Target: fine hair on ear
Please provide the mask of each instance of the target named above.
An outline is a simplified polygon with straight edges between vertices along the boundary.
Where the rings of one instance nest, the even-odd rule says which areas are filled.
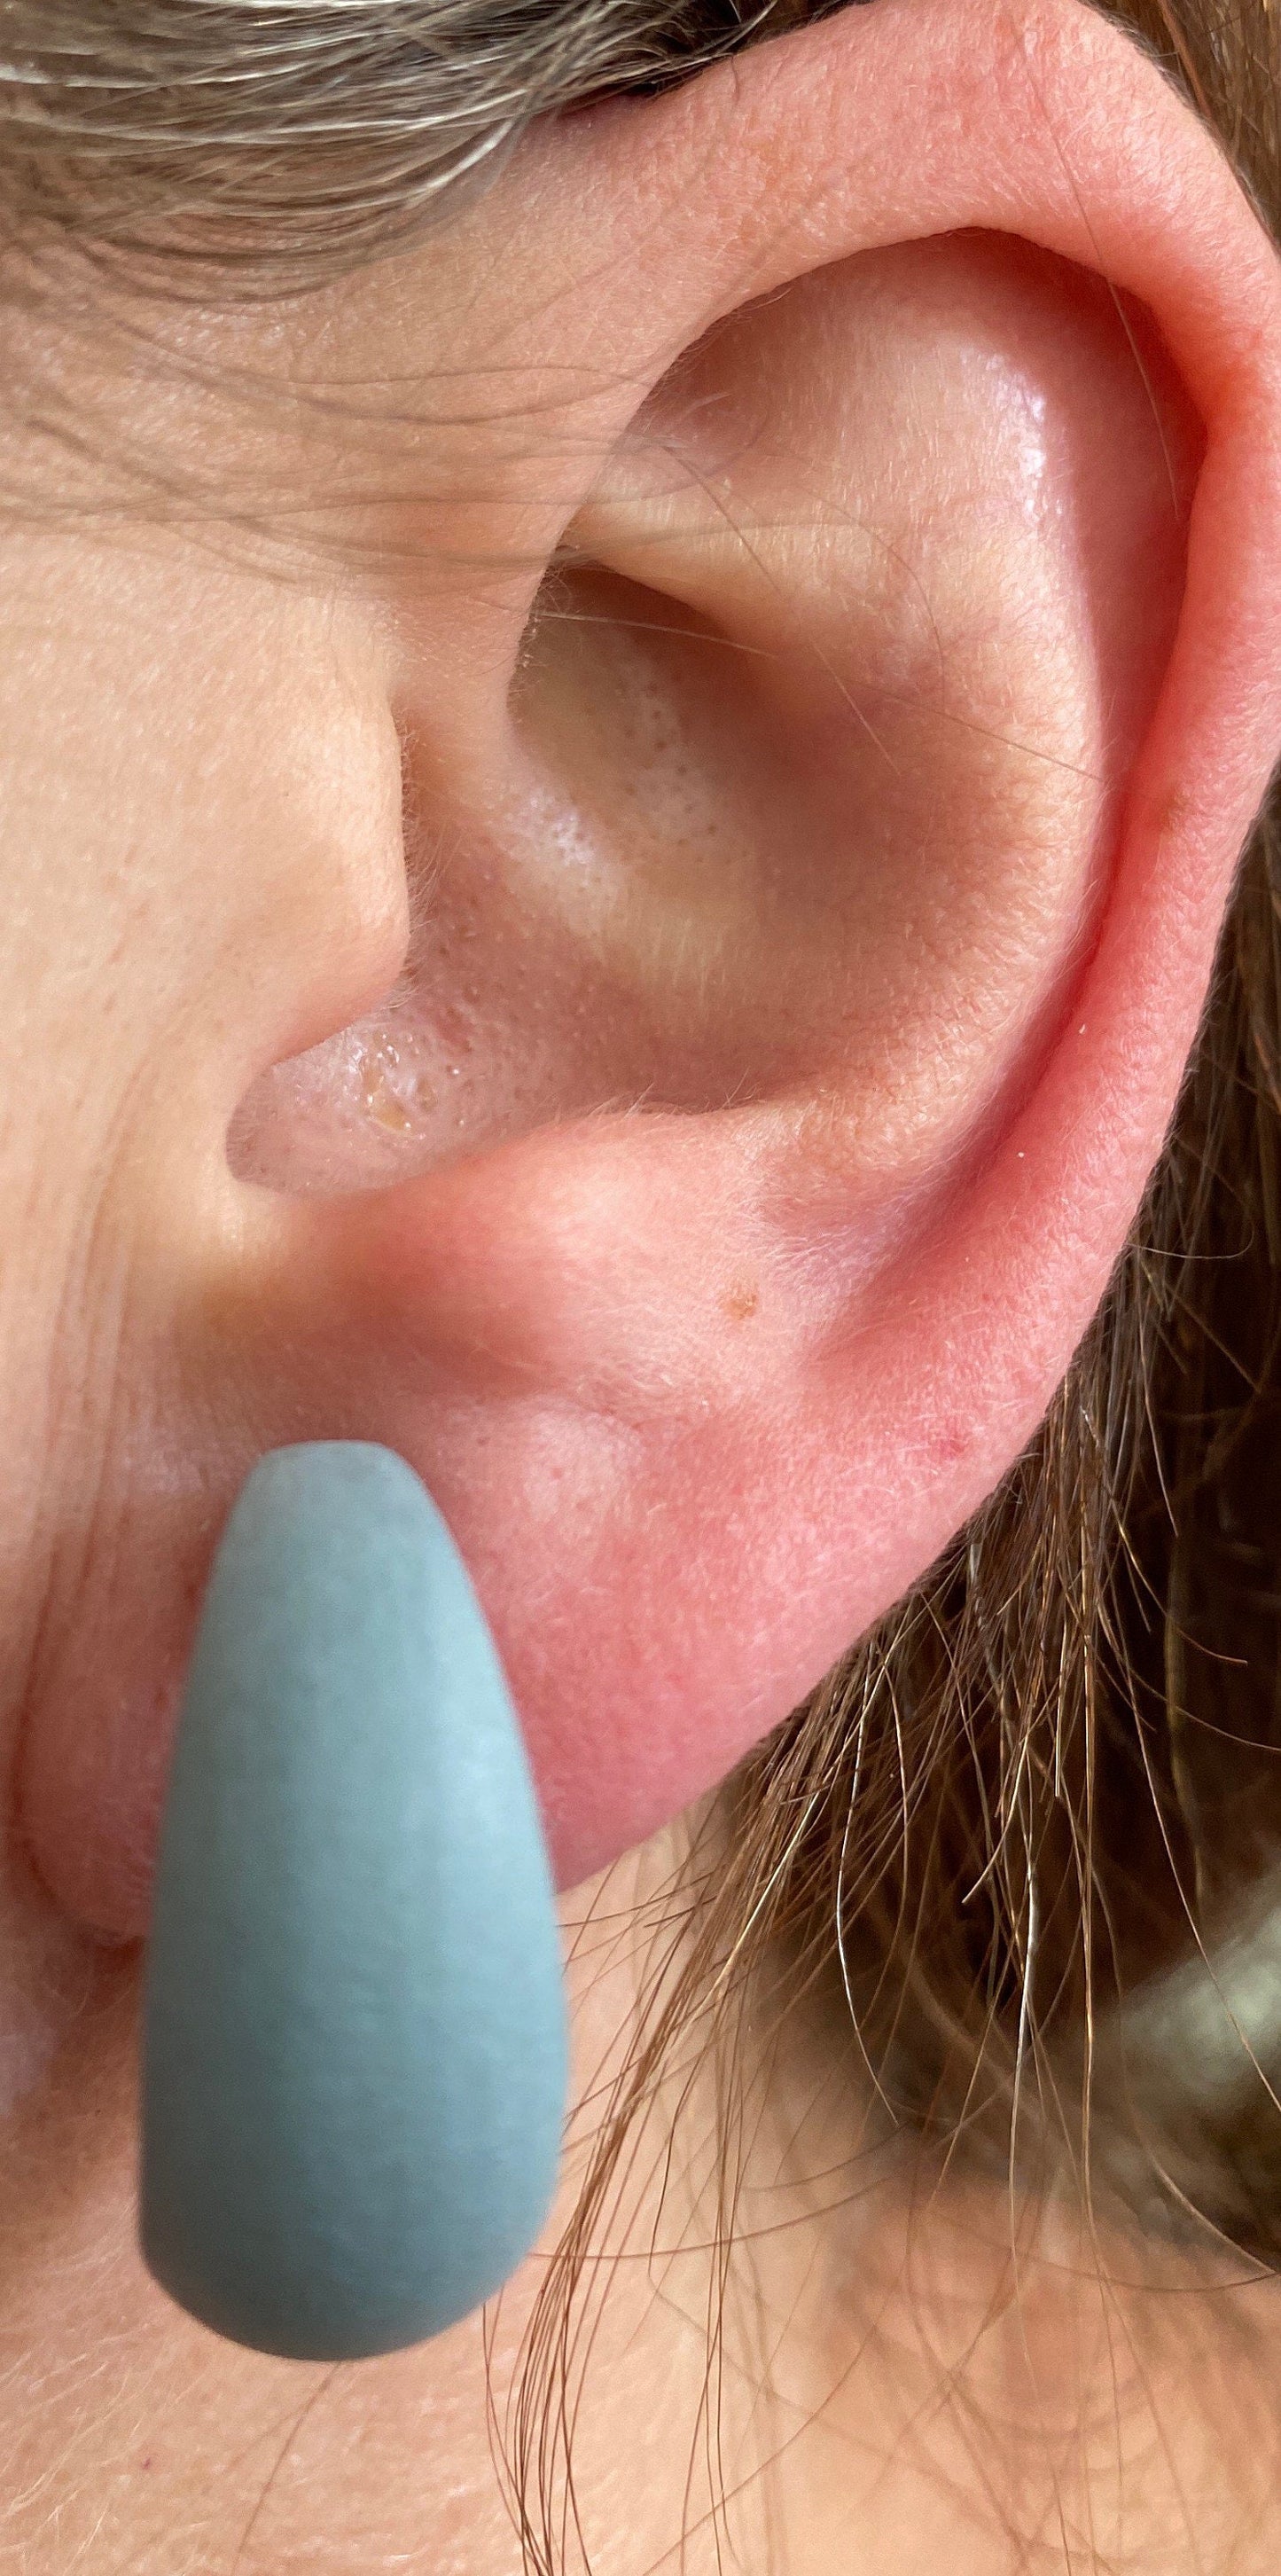
[[[680,1877],[656,1897],[653,1981],[586,2158],[582,2198],[541,2293],[508,2442],[528,2565],[550,2576],[563,2565],[579,2303],[599,2294],[590,2257],[666,2070],[704,2051],[716,2059],[727,2133],[717,2218],[732,2237],[734,2099],[798,1998],[829,2015],[849,2056],[851,2143],[911,2133],[927,2168],[1041,2193],[1066,2189],[1213,2264],[1227,2247],[1269,2272],[1281,2259],[1281,1985],[1271,1971],[1281,1902],[1281,1374],[1281,805],[1274,795],[1253,833],[1231,896],[1214,981],[1172,1129],[1106,1296],[1041,1427],[1001,1485],[931,1568],[701,1811]],[[102,41],[93,0],[9,0],[0,83],[0,217],[21,249],[70,244],[149,263],[161,288],[211,257],[254,297],[328,278],[448,211],[535,117],[625,89],[654,90],[814,14],[796,5],[744,15],[727,0],[558,0],[535,14],[475,0],[303,10],[275,81],[237,97],[235,134],[217,74],[252,37],[253,9],[125,0],[112,11],[111,79],[90,89],[79,72]],[[1281,236],[1281,32],[1270,0],[1110,0],[1103,12],[1146,50],[1219,139],[1273,236]],[[327,133],[316,102],[342,95],[342,117]]]

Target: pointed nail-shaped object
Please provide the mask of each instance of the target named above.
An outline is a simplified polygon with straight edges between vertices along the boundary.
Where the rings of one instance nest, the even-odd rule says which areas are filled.
[[[262,2351],[319,2361],[398,2350],[440,2332],[497,2289],[532,2245],[553,2195],[567,2085],[564,1991],[551,1877],[522,1740],[493,1641],[450,1532],[417,1476],[394,1452],[364,1443],[322,1443],[275,1451],[251,1475],[228,1522],[206,1598],[174,1752],[160,1845],[144,2004],[140,2230],[145,2261],[176,2301],[221,2334]]]

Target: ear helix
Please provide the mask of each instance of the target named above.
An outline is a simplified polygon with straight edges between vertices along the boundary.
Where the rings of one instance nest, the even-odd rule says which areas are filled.
[[[451,1534],[418,1478],[395,1453],[369,1444],[325,1443],[278,1450],[256,1467],[232,1512],[207,1593],[174,1753],[161,1838],[144,2004],[140,2239],[150,2270],[177,2302],[219,2333],[264,2352],[320,2361],[355,2358],[403,2348],[441,2331],[499,2288],[532,2243],[554,2192],[567,2078],[563,1982],[551,1877],[521,1737],[493,1641]]]

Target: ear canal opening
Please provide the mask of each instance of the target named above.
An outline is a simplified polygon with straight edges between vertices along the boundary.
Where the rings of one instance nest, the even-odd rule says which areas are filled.
[[[417,901],[409,951],[396,985],[371,1012],[256,1078],[228,1129],[227,1158],[236,1179],[291,1196],[324,1196],[378,1190],[543,1127],[598,1113],[664,1108],[698,1112],[755,1095],[753,1054],[727,1065],[711,954],[701,968],[701,997],[678,1035],[659,999],[726,912],[723,881],[744,856],[725,829],[722,784],[726,762],[760,773],[765,712],[742,701],[742,671],[751,658],[701,612],[568,550],[547,568],[522,635],[508,700],[511,755],[495,812],[447,832],[416,781],[413,734],[406,737],[405,854]],[[688,712],[696,698],[715,708],[718,751],[711,759]],[[737,687],[697,675],[730,657]],[[773,757],[782,784],[783,746]]]

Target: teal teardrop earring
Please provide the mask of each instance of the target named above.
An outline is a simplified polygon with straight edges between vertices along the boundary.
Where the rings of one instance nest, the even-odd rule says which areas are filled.
[[[161,1834],[143,2013],[140,2240],[153,2275],[184,2308],[223,2335],[262,2351],[311,2360],[349,2359],[403,2348],[441,2331],[498,2289],[533,2243],[554,2191],[567,2084],[564,1990],[551,1876],[523,1744],[494,1643],[449,1530],[418,1477],[390,1450],[337,1441],[275,1451],[251,1475],[228,1522],[208,1588],[175,1745]]]

